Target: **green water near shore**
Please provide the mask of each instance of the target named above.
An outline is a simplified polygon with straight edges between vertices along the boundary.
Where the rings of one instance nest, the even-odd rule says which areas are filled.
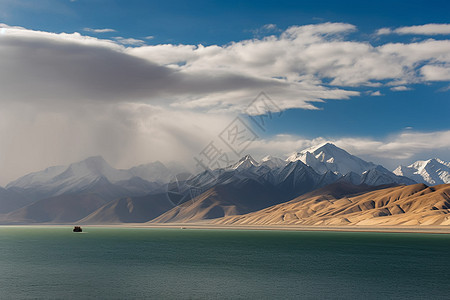
[[[73,233],[69,227],[0,227],[0,299],[141,299],[145,298],[164,299],[284,299],[289,298],[318,299],[448,299],[450,287],[450,235],[440,234],[336,232],[298,232],[276,231],[152,229],[108,228],[84,228],[84,233]]]

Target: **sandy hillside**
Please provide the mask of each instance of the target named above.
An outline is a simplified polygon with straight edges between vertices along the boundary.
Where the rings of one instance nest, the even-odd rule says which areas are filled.
[[[291,224],[324,226],[343,225],[362,225],[367,226],[388,225],[392,226],[403,225],[450,225],[450,184],[428,187],[422,183],[413,185],[392,187],[368,192],[351,196],[342,196],[332,191],[313,192],[299,197],[293,200],[251,213],[239,216],[230,216],[210,221],[215,224],[256,225],[287,225]]]

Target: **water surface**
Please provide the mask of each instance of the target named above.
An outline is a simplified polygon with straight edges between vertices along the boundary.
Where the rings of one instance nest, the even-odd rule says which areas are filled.
[[[441,234],[334,232],[311,232],[167,229],[86,228],[84,233],[72,233],[70,227],[0,227],[0,299],[42,298],[47,299],[90,299],[94,298],[115,299],[133,298],[178,299],[213,299],[217,298],[268,299],[302,298],[307,299],[346,299],[350,298],[367,299],[448,299],[450,288],[450,236]]]

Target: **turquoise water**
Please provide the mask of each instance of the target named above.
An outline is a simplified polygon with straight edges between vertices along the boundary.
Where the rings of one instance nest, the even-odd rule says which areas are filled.
[[[42,298],[47,299],[128,299],[132,298],[177,299],[222,299],[226,298],[259,299],[284,299],[288,298],[321,299],[450,299],[450,235],[424,234],[256,231],[100,228],[86,228],[84,233],[72,233],[71,228],[17,227],[0,227],[0,299]]]

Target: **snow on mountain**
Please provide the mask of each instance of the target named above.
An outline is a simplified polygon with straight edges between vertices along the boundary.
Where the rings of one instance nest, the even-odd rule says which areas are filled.
[[[262,158],[260,164],[262,166],[266,166],[272,169],[279,168],[283,167],[287,165],[287,161],[277,157],[274,157],[269,155]]]
[[[64,172],[53,178],[53,180],[58,181],[69,179],[78,178],[76,179],[85,178],[90,178],[94,179],[100,177],[104,177],[111,182],[115,182],[129,179],[133,176],[128,171],[124,170],[120,170],[116,169],[111,166],[100,156],[94,156],[79,162],[71,164]]]
[[[435,185],[447,183],[450,183],[450,162],[446,162],[441,160],[437,158],[421,161],[417,161],[412,164],[408,166],[400,166],[396,168],[393,172],[394,174],[407,177],[412,179],[417,182],[424,183],[428,185]]]
[[[254,195],[261,190],[253,191],[249,187],[257,189],[262,187],[274,193],[277,201],[287,201],[300,195],[339,181],[349,182],[356,185],[365,184],[374,186],[394,183],[401,184],[414,184],[414,180],[403,176],[412,174],[421,178],[429,178],[449,181],[449,163],[438,160],[421,161],[407,167],[402,167],[397,175],[380,166],[363,160],[329,143],[295,153],[286,160],[266,155],[259,163],[249,155],[244,156],[236,163],[228,167],[205,171],[195,175],[185,174],[181,175],[174,173],[174,169],[180,170],[180,165],[172,164],[169,168],[159,161],[141,165],[126,170],[116,169],[108,164],[102,157],[97,156],[65,166],[54,167],[26,175],[10,183],[4,191],[0,190],[0,201],[6,207],[4,211],[7,212],[35,202],[35,209],[45,211],[53,209],[48,203],[55,203],[61,200],[58,210],[70,210],[71,205],[75,205],[79,195],[87,196],[86,201],[90,199],[108,201],[123,197],[145,196],[156,191],[174,199],[173,204],[183,203],[212,189],[222,188],[227,197],[235,197],[237,192],[244,193],[238,196],[256,202],[260,199]],[[26,202],[18,202],[13,195],[17,195]],[[230,186],[234,192],[226,193]],[[67,201],[70,205],[66,207],[63,201]],[[40,212],[36,211],[39,217]]]
[[[242,158],[236,163],[231,166],[230,168],[235,170],[239,170],[246,169],[259,166],[259,163],[255,160],[249,155],[247,155]]]
[[[299,160],[311,167],[320,174],[324,174],[328,171],[331,171],[338,175],[345,175],[351,172],[358,174],[360,174],[376,167],[376,165],[370,162],[367,162],[330,143],[326,143],[321,145],[304,150],[298,153],[295,153],[288,158],[287,161],[295,161]]]
[[[409,178],[401,176],[396,175],[383,167],[378,165],[374,168],[362,173],[360,184],[365,184],[375,186],[394,183],[403,184],[408,185],[417,183],[415,181]]]
[[[35,172],[24,176],[8,184],[6,188],[21,192],[34,198],[39,198],[55,196],[72,192],[76,192],[82,190],[102,178],[107,181],[120,186],[132,186],[135,191],[136,177],[148,182],[158,182],[160,183],[167,182],[173,173],[160,162],[156,162],[135,167],[128,170],[116,169],[111,166],[100,156],[94,156],[79,162],[73,163],[68,166],[51,167],[39,172]],[[138,183],[141,193],[145,193],[145,188],[156,185]]]
[[[218,184],[226,184],[248,179],[282,188],[292,189],[297,193],[328,184],[338,180],[343,180],[356,184],[363,183],[373,185],[391,183],[410,184],[415,183],[411,179],[397,176],[384,168],[356,157],[330,143],[326,143],[317,147],[307,149],[290,156],[286,161],[276,157],[266,156],[259,163],[249,155],[244,156],[236,163],[224,169],[209,170],[183,180],[190,186],[202,190]],[[70,193],[76,192],[84,189],[100,179],[109,182],[113,185],[121,187],[135,194],[144,195],[147,191],[164,188],[173,178],[176,174],[173,169],[183,169],[179,164],[172,164],[170,169],[159,161],[134,167],[127,170],[117,169],[111,166],[101,156],[94,156],[79,162],[73,163],[68,166],[51,167],[44,170],[26,175],[8,184],[7,188],[24,195],[33,200]],[[418,163],[413,166],[425,170],[432,169],[448,181],[448,164],[440,161],[434,161],[442,165],[438,167],[423,167],[424,163]]]
[[[100,156],[94,156],[79,162],[73,163],[68,166],[61,172],[55,176],[52,177],[48,176],[47,180],[31,186],[26,184],[20,179],[17,180],[21,187],[25,189],[34,188],[47,191],[49,196],[54,196],[66,193],[78,191],[83,189],[95,182],[100,178],[104,178],[111,182],[115,182],[129,179],[132,177],[126,170],[118,170],[112,167]],[[12,183],[7,186],[18,187]],[[38,176],[41,178],[44,176]]]
[[[236,163],[224,169],[217,169],[202,173],[193,177],[189,184],[197,188],[202,187],[202,189],[209,188],[217,184],[229,183],[241,179],[248,178],[276,186],[283,185],[288,189],[298,189],[297,184],[308,185],[311,187],[318,187],[340,180],[349,182],[357,185],[360,184],[377,185],[394,183],[401,184],[414,184],[415,181],[405,177],[398,176],[381,166],[363,160],[330,143],[326,143],[316,147],[310,148],[294,154],[284,161],[278,158],[269,156],[264,157],[259,163],[249,155],[244,156]],[[290,184],[283,183],[289,178]]]
[[[330,171],[339,176],[344,176],[341,180],[345,180],[354,184],[359,184],[378,185],[391,183],[406,184],[414,184],[415,181],[405,177],[398,176],[381,166],[365,161],[330,143],[327,143],[314,147],[295,153],[288,157],[287,161],[301,161],[313,169],[320,174],[324,174]]]
[[[53,166],[55,167],[50,167],[42,171],[34,172],[26,175],[8,184],[6,188],[12,187],[16,187],[23,188],[35,186],[50,181],[54,177],[66,170],[67,166]]]

